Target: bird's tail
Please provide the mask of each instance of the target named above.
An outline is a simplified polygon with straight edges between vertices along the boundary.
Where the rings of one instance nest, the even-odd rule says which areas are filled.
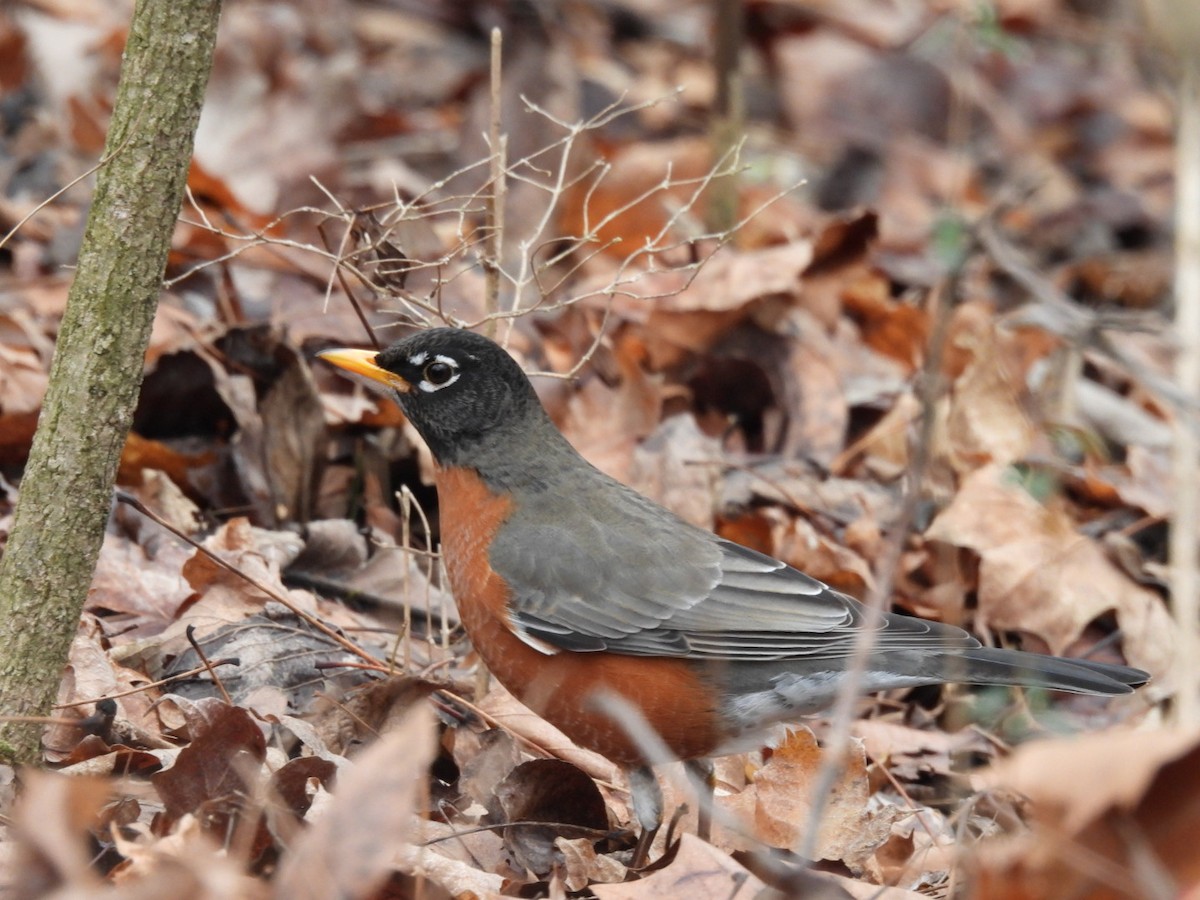
[[[1071,659],[1018,651],[980,647],[957,650],[943,657],[944,680],[972,684],[1010,685],[1045,688],[1075,693],[1109,695],[1126,694],[1149,681],[1149,674],[1139,669],[1081,659]]]

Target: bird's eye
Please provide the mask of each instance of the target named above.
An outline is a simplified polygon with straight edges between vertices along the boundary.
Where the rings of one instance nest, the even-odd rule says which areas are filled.
[[[452,365],[443,361],[435,361],[428,364],[423,371],[423,375],[424,379],[434,386],[442,386],[449,382],[455,374],[456,368]]]

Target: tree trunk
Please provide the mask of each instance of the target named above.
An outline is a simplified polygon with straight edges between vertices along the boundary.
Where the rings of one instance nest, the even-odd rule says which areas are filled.
[[[138,0],[130,27],[105,153],[108,160],[100,170],[77,267],[60,331],[39,424],[20,489],[12,530],[0,569],[0,716],[44,716],[52,705],[92,577],[110,509],[113,482],[140,388],[144,357],[187,174],[216,37],[221,0]],[[39,727],[0,721],[0,758],[30,763],[39,759]]]

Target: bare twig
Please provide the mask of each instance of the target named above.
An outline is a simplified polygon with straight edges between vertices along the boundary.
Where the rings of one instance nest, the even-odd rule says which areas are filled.
[[[491,37],[489,149],[490,153],[490,191],[487,197],[487,209],[485,223],[487,247],[483,260],[486,287],[485,308],[489,314],[500,310],[500,272],[503,236],[506,157],[506,137],[501,133],[502,115],[502,37],[500,28],[493,28]],[[492,320],[487,326],[486,333],[494,337],[495,326]]]
[[[387,671],[386,665],[369,653],[343,636],[319,619],[294,604],[287,596],[239,569],[172,525],[131,494],[118,490],[116,496],[117,501],[130,506],[202,554],[215,564],[241,579],[286,608],[303,621],[352,654],[360,658],[380,671]]]
[[[216,672],[215,667],[208,659],[207,655],[195,637],[195,626],[190,624],[185,629],[186,639],[200,660],[204,668],[212,679],[226,704],[233,705],[233,701],[220,678]]]
[[[208,672],[212,676],[214,668],[231,665],[236,666],[241,664],[237,658],[223,658],[210,661],[205,659],[203,664],[183,672],[179,673],[123,691],[106,695],[102,697],[79,700],[64,704],[56,704],[53,709],[65,709],[94,704],[104,700],[113,700],[142,693]]]
[[[915,437],[903,501],[882,552],[874,585],[867,598],[863,626],[856,634],[853,648],[831,717],[831,724],[820,769],[812,791],[808,826],[799,852],[804,859],[814,859],[822,815],[834,785],[842,770],[850,742],[850,731],[855,709],[878,632],[884,606],[890,595],[907,537],[914,522],[931,456],[938,398],[942,390],[941,367],[944,345],[963,265],[966,260],[967,237],[962,234],[958,253],[941,288],[930,294],[930,316],[934,324],[918,384],[922,413],[919,434]]]
[[[99,170],[124,150],[136,133],[135,129],[131,128],[129,137],[114,151],[101,157],[97,162],[38,203],[11,228],[0,240],[0,248],[4,247],[21,229],[28,222],[44,209],[73,187]]]
[[[1178,344],[1174,375],[1179,391],[1194,403],[1200,396],[1200,61],[1200,16],[1190,2],[1163,2],[1163,11],[1169,14],[1181,72],[1179,77],[1175,174],[1176,185],[1175,218],[1175,338]],[[1187,414],[1176,415],[1172,465],[1174,500],[1169,539],[1171,595],[1179,642],[1175,658],[1175,695],[1172,712],[1177,725],[1188,727],[1200,723],[1200,560],[1197,555],[1200,544],[1200,472],[1196,471],[1200,454],[1200,440]]]

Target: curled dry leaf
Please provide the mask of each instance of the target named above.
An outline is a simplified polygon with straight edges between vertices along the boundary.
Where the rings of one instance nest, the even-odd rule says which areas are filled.
[[[925,537],[972,550],[980,556],[978,595],[980,628],[1002,631],[1024,631],[1040,637],[1054,654],[1063,654],[1090,622],[1110,611],[1115,612],[1122,632],[1124,649],[1130,663],[1162,676],[1173,654],[1173,626],[1158,595],[1128,579],[1108,558],[1097,542],[1080,534],[1062,508],[1043,506],[1009,477],[1002,466],[988,466],[968,475],[956,497],[927,530]]]
[[[662,312],[683,313],[699,311],[718,312],[741,310],[754,301],[780,295],[791,298],[799,289],[802,275],[813,260],[814,253],[811,241],[797,240],[788,243],[752,251],[723,253],[716,256],[703,268],[683,291],[659,301],[655,309]]]
[[[5,879],[15,896],[46,896],[57,890],[79,892],[83,895],[100,889],[101,879],[90,863],[92,853],[85,836],[112,791],[111,782],[97,778],[76,778],[29,769],[22,777],[24,788],[12,818],[13,832],[19,843],[11,874],[13,880]]]
[[[682,362],[688,353],[705,352],[751,315],[759,302],[775,299],[790,303],[799,291],[803,274],[814,256],[811,241],[800,240],[752,251],[738,251],[728,247],[715,255],[695,274],[678,270],[647,273],[624,287],[616,297],[604,299],[622,319],[643,324],[638,333],[645,346],[647,362],[651,371],[663,371]]]
[[[205,829],[218,836],[228,836],[238,824],[244,801],[255,793],[259,771],[266,756],[266,745],[263,731],[246,710],[222,704],[210,704],[210,716],[202,730],[198,728],[192,742],[180,752],[173,766],[153,776],[152,781],[163,801],[165,811],[156,825],[159,834],[166,833],[183,815],[192,814],[201,818]]]
[[[189,474],[192,470],[213,465],[217,460],[217,455],[211,451],[192,454],[182,453],[163,442],[142,437],[135,432],[130,432],[122,451],[117,477],[117,483],[126,486],[140,483],[146,474],[157,471],[165,474],[177,485],[185,487],[190,484]]]
[[[681,835],[679,850],[670,864],[640,880],[619,884],[596,884],[590,889],[601,900],[650,900],[654,898],[688,897],[692,900],[752,900],[761,896],[768,886],[720,850],[692,835],[686,833]]]
[[[821,753],[811,732],[803,729],[793,733],[782,747],[778,748],[754,780],[754,789],[757,795],[756,822],[758,835],[768,844],[782,848],[795,846],[803,837],[803,830],[813,824],[809,806],[812,790],[821,762]],[[853,870],[860,870],[867,856],[887,838],[891,826],[888,817],[867,811],[870,791],[866,770],[866,759],[861,745],[852,742],[845,771],[834,786],[820,822],[816,848],[817,858],[842,860]]]
[[[1014,376],[996,335],[989,322],[988,327],[959,333],[960,347],[970,350],[972,360],[954,383],[949,399],[943,426],[935,442],[938,452],[945,456],[959,473],[967,473],[986,463],[1006,464],[1025,456],[1032,447],[1036,432],[1020,402],[1022,387],[1019,376]]]
[[[1200,816],[1200,731],[1190,730],[1118,731],[1028,744],[980,778],[986,786],[1013,789],[1031,798],[1035,817],[1034,833],[986,847],[974,864],[975,900],[1006,900],[1024,897],[1070,896],[1092,898],[1167,896],[1191,897],[1200,895],[1200,856],[1196,852],[1196,829]]]
[[[389,722],[406,719],[409,709],[433,692],[437,686],[418,678],[407,676],[394,676],[385,679],[369,681],[343,696],[321,694],[306,710],[307,721],[289,718],[288,727],[316,754],[328,758],[347,752],[347,748],[373,737],[386,729]]]
[[[811,821],[811,793],[822,762],[822,753],[812,732],[805,727],[791,732],[763,767],[754,775],[752,784],[739,794],[719,800],[718,805],[731,813],[748,835],[772,847],[792,850],[802,841]],[[863,745],[855,740],[851,746],[845,769],[832,791],[821,821],[816,847],[817,858],[844,861],[851,869],[860,871],[868,865],[871,853],[888,839],[893,815],[867,810],[870,791]],[[753,849],[754,843],[731,833],[724,838],[734,846]]]
[[[12,463],[24,460],[35,430],[40,407],[48,379],[45,368],[34,351],[0,345],[0,463]]]
[[[180,610],[192,594],[191,588],[181,575],[180,568],[190,554],[177,543],[156,548],[152,556],[143,546],[109,532],[105,537],[85,606],[90,611],[109,613],[102,622],[110,633],[118,632],[123,640],[159,633],[178,616]]]
[[[868,270],[857,274],[852,280],[841,280],[841,294],[845,310],[859,325],[864,343],[873,350],[902,364],[907,373],[912,373],[919,365],[924,354],[929,332],[928,316],[925,310],[892,298],[890,282],[875,270]]]
[[[573,763],[593,778],[610,784],[616,779],[617,769],[612,763],[598,753],[580,748],[556,728],[533,713],[519,702],[498,683],[494,683],[491,690],[478,704],[479,708],[489,715],[500,725],[518,737],[531,743],[558,758]]]
[[[561,855],[562,861],[563,881],[569,891],[581,891],[591,884],[610,884],[623,882],[629,875],[627,867],[609,855],[596,853],[594,841],[588,838],[578,838],[573,840],[563,837],[555,839],[555,846]]]
[[[308,898],[367,898],[387,876],[393,865],[397,848],[418,838],[414,831],[417,795],[425,781],[434,750],[434,732],[431,714],[424,704],[413,708],[398,725],[356,757],[353,765],[340,773],[333,799],[319,819],[294,843],[284,858],[274,884],[274,896],[290,900]]]
[[[277,367],[274,379],[258,405],[262,423],[264,463],[272,491],[274,521],[306,521],[312,517],[310,503],[316,483],[325,439],[324,416],[311,371],[298,349],[289,342],[281,341],[273,347],[273,361]]]
[[[441,845],[426,846],[410,843],[403,843],[395,850],[395,864],[398,869],[421,877],[439,886],[453,897],[469,898],[473,897],[493,899],[503,896],[501,890],[505,885],[505,879],[499,874],[480,868],[476,858],[464,861],[447,856]],[[413,818],[413,830],[428,826],[424,820]],[[275,893],[277,898],[287,898],[286,894]]]
[[[620,383],[611,388],[598,377],[592,377],[568,402],[567,415],[561,426],[563,432],[574,446],[591,462],[603,471],[621,481],[629,481],[636,445],[659,426],[662,410],[662,379],[648,374],[643,368],[644,350],[635,338],[627,338],[616,343],[613,353],[620,375]]]
[[[459,767],[459,788],[475,803],[485,808],[494,800],[497,787],[521,762],[521,754],[516,742],[510,733],[501,728],[491,728],[479,733],[463,728],[454,730],[453,756]]]
[[[567,762],[553,759],[535,759],[517,765],[495,788],[491,810],[495,819],[510,824],[503,834],[505,844],[519,865],[543,877],[566,863],[567,859],[555,842],[561,837],[575,839],[580,836],[576,829],[562,826],[575,826],[602,834],[608,830],[608,817],[604,800],[593,781],[579,768]],[[584,834],[585,839],[597,840],[600,834]]]
[[[872,761],[886,766],[891,775],[904,780],[916,781],[931,774],[946,775],[951,773],[951,759],[954,755],[987,745],[982,737],[970,729],[964,729],[956,733],[918,729],[877,718],[856,720],[853,724],[851,733],[864,741],[867,756]]]

